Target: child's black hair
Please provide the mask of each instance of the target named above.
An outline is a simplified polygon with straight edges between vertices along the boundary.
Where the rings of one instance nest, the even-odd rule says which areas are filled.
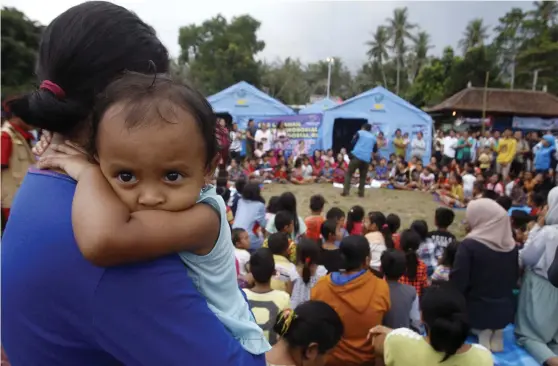
[[[48,80],[63,89],[63,95],[59,96],[47,89],[41,88],[24,96],[11,100],[9,104],[10,111],[30,125],[69,137],[83,133],[84,129],[89,127],[89,118],[97,93],[102,91],[125,70],[146,74],[163,73],[168,71],[169,65],[168,51],[157,37],[154,29],[145,23],[134,13],[118,5],[103,1],[93,1],[82,3],[67,10],[54,19],[43,31],[39,48],[36,74],[40,82]],[[147,78],[153,79],[153,74]]]
[[[370,248],[367,240],[364,236],[356,235],[351,235],[344,238],[341,242],[339,250],[344,263],[343,267],[347,272],[356,270],[362,267],[365,263],[366,259],[370,254]]]
[[[311,276],[311,271],[310,266],[318,264],[320,253],[320,249],[317,243],[313,240],[307,238],[303,238],[298,242],[296,250],[297,264],[302,266],[302,278],[304,283],[307,284],[310,282]]]
[[[347,218],[346,229],[348,233],[351,233],[353,229],[355,223],[359,222],[363,222],[362,221],[364,217],[364,210],[362,206],[356,205],[351,208],[348,213]]]
[[[444,207],[440,207],[436,209],[435,214],[435,223],[438,228],[443,229],[447,229],[453,222],[455,218],[455,213],[451,209]]]
[[[279,210],[278,203],[279,205],[279,196],[273,196],[269,199],[266,211],[271,214],[276,214]]]
[[[322,223],[320,231],[323,241],[328,241],[330,236],[332,235],[336,236],[337,227],[337,223],[335,219],[327,219]]]
[[[230,190],[225,186],[217,186],[216,189],[216,193],[222,197],[226,205],[230,198]]]
[[[289,246],[289,236],[285,233],[280,232],[272,234],[268,237],[268,247],[272,253],[272,254],[277,255],[282,255],[286,254]]]
[[[541,193],[533,193],[532,196],[532,200],[535,206],[538,207],[543,207],[546,203],[546,197]]]
[[[440,264],[450,268],[452,268],[454,263],[457,250],[460,244],[458,241],[454,240],[448,244],[444,250],[440,263]]]
[[[386,219],[386,222],[388,226],[390,231],[393,233],[395,233],[400,229],[401,223],[400,217],[396,214],[389,214]]]
[[[346,216],[345,212],[341,209],[337,207],[331,207],[326,214],[326,220],[336,220],[336,221],[346,217]]]
[[[176,110],[180,109],[189,113],[195,119],[205,145],[205,166],[209,167],[213,164],[219,150],[216,134],[216,119],[211,106],[203,95],[196,90],[163,74],[149,75],[131,72],[126,72],[123,76],[117,79],[107,86],[97,99],[92,115],[92,137],[89,148],[92,154],[96,152],[95,145],[98,128],[106,112],[114,105],[123,102],[122,113],[128,127],[133,128],[155,121],[167,122],[176,120]]]
[[[285,309],[278,315],[273,330],[288,344],[289,348],[297,348],[305,352],[308,347],[313,343],[318,344],[318,354],[324,354],[336,346],[343,334],[344,330],[343,323],[335,310],[329,305],[321,301],[311,300],[301,304],[293,310],[291,309]]]
[[[420,236],[421,242],[423,242],[427,239],[428,235],[428,226],[425,220],[417,220],[413,221],[410,227],[410,229],[414,231]]]
[[[235,184],[235,188],[237,192],[238,192],[241,196],[243,191],[245,186],[246,186],[247,182],[245,179],[241,178],[237,180],[236,180]]]
[[[486,189],[483,193],[483,198],[487,198],[495,201],[496,200],[500,197],[499,194],[494,191],[495,190]]]
[[[392,237],[392,233],[387,222],[386,218],[383,213],[379,212],[370,212],[368,215],[368,219],[370,222],[370,224],[375,224],[384,237],[384,241],[386,248],[394,248],[394,245]]]
[[[381,267],[385,277],[389,280],[397,281],[400,277],[404,275],[406,270],[406,257],[404,253],[398,250],[392,248],[384,251],[381,256]]]
[[[250,267],[250,271],[256,283],[264,284],[269,283],[275,271],[275,264],[273,254],[270,249],[266,248],[258,248],[251,256],[249,262]]]
[[[497,198],[496,201],[502,208],[507,211],[512,207],[512,203],[513,203],[511,198],[507,196],[501,196]]]
[[[265,203],[264,199],[261,195],[261,189],[259,183],[255,182],[250,182],[245,185],[243,190],[242,191],[242,198],[245,200],[260,202]]]
[[[235,228],[231,230],[231,236],[233,245],[236,247],[238,242],[240,241],[240,235],[245,232],[246,232],[246,230],[241,228]]]
[[[408,229],[401,232],[400,242],[402,251],[405,253],[406,259],[406,270],[405,274],[409,279],[414,280],[417,274],[418,258],[416,252],[420,246],[421,240],[420,236],[413,230]]]
[[[470,327],[467,316],[466,302],[464,296],[449,284],[433,285],[426,289],[421,299],[420,304],[422,312],[422,318],[427,328],[431,346],[438,352],[444,353],[444,357],[439,361],[442,363],[452,356],[456,354],[457,350],[463,345],[470,331]]]
[[[275,226],[278,232],[282,232],[285,228],[292,224],[294,221],[293,215],[288,211],[280,211],[275,215],[274,222]]]
[[[323,209],[325,205],[325,200],[323,196],[319,194],[311,196],[310,201],[309,207],[312,212],[321,212]]]
[[[281,210],[289,211],[293,215],[294,225],[294,229],[295,235],[300,235],[300,228],[297,211],[297,203],[295,195],[291,192],[285,192],[279,197],[279,201],[278,205]]]

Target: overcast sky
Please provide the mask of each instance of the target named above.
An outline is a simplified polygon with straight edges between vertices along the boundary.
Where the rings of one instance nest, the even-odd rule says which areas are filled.
[[[330,1],[326,2],[302,1],[277,1],[261,0],[257,1],[225,0],[220,1],[200,0],[179,1],[175,0],[125,0],[115,2],[137,13],[143,20],[152,25],[173,56],[179,56],[179,47],[177,41],[179,27],[193,23],[198,23],[219,13],[229,19],[236,15],[248,13],[263,23],[258,36],[267,43],[265,49],[257,56],[270,61],[290,56],[306,62],[316,61],[331,56],[340,56],[352,70],[356,70],[366,59],[366,49],[365,42],[371,38],[371,33],[391,15],[396,7],[408,6],[410,21],[417,24],[431,35],[434,54],[439,54],[446,45],[456,46],[468,22],[475,17],[482,17],[491,30],[497,23],[497,19],[513,7],[530,8],[531,2],[500,1],[458,2],[454,1],[436,2],[402,2],[392,1],[376,2]],[[49,1],[39,0],[3,0],[2,6],[13,6],[27,14],[29,18],[47,24],[59,14],[80,1],[62,0]]]

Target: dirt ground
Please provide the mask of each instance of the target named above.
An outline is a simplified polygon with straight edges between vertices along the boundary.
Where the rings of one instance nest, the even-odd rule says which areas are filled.
[[[358,197],[356,188],[352,188],[350,197],[340,197],[341,190],[328,184],[315,184],[303,186],[274,184],[266,184],[261,192],[267,202],[269,198],[287,191],[293,192],[297,198],[298,212],[302,218],[309,214],[309,200],[312,195],[317,194],[323,195],[327,202],[324,211],[324,215],[330,207],[338,206],[346,212],[354,205],[361,205],[367,213],[371,211],[379,211],[385,214],[396,213],[402,220],[401,230],[408,228],[413,220],[422,219],[426,220],[430,230],[434,230],[434,212],[440,204],[434,201],[431,194],[419,192],[400,191],[385,189],[367,189],[364,198]],[[465,235],[463,221],[465,214],[465,210],[455,210],[456,217],[450,231],[460,239]]]

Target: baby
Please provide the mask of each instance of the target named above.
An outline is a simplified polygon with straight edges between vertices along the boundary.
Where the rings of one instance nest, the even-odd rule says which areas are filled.
[[[51,146],[56,153],[40,158],[38,167],[61,169],[78,182],[72,208],[72,220],[75,238],[84,257],[101,267],[151,259],[178,252],[198,290],[207,300],[209,307],[245,349],[254,354],[263,354],[271,348],[262,331],[256,323],[237,284],[234,252],[223,199],[206,183],[212,176],[219,159],[216,135],[216,121],[210,105],[201,94],[164,76],[129,73],[113,82],[100,96],[92,116],[92,128],[95,144],[92,153],[98,164],[92,163],[84,152],[72,145]]]

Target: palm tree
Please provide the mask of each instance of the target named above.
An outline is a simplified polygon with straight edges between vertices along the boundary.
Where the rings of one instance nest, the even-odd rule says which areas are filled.
[[[416,26],[408,21],[408,11],[407,7],[394,9],[393,18],[388,18],[387,20],[389,24],[388,29],[392,43],[392,49],[396,56],[396,93],[399,94],[400,76],[400,70],[404,61],[404,57],[406,49],[405,40],[408,39],[414,40],[411,34],[411,30]]]
[[[463,51],[463,54],[466,54],[468,50],[475,47],[484,45],[484,42],[488,37],[487,31],[488,27],[483,25],[483,21],[482,18],[477,18],[469,22],[463,34],[463,38],[459,42],[459,47],[461,47]]]
[[[389,58],[388,51],[389,34],[387,28],[383,26],[378,26],[373,36],[373,40],[366,43],[370,47],[367,53],[367,55],[379,64],[382,75],[383,81],[383,87],[388,88],[385,74],[383,68],[383,62]]]
[[[545,28],[556,25],[558,22],[558,3],[555,1],[536,1],[533,3],[536,9],[533,12],[536,18],[540,20]]]
[[[422,31],[417,34],[414,45],[415,63],[414,77],[416,77],[422,68],[425,64],[427,60],[427,56],[428,50],[432,48],[433,46],[429,44],[430,40],[430,36],[427,32]]]

